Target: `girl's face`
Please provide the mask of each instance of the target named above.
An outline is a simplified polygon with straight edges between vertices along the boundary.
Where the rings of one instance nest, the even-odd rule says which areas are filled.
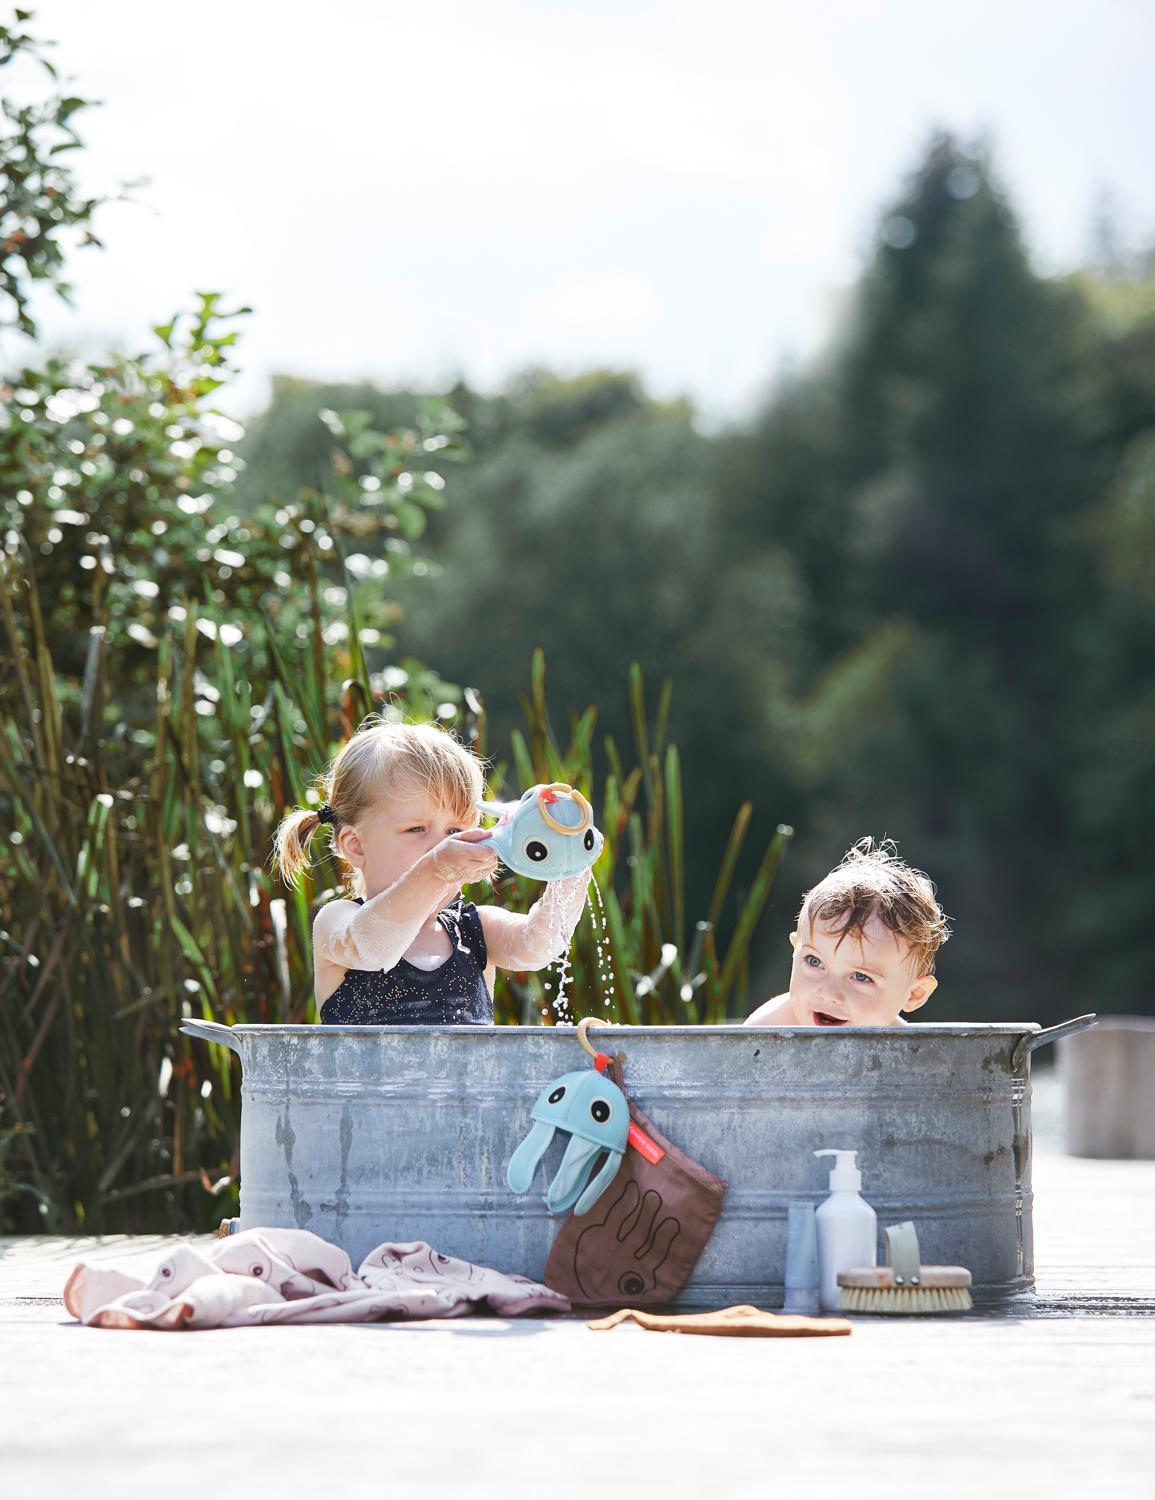
[[[402,787],[392,795],[379,801],[354,825],[345,825],[337,835],[337,847],[349,863],[362,872],[368,899],[390,887],[426,853],[445,838],[464,829],[477,826],[480,816],[475,808],[466,820],[442,806],[432,794],[415,787]]]
[[[872,917],[861,934],[847,933],[839,942],[840,932],[820,923],[812,924],[805,913],[791,937],[794,953],[789,994],[795,1024],[809,1026],[889,1026],[898,1023],[901,1012],[919,1009],[938,983],[934,976],[913,977],[908,942]]]

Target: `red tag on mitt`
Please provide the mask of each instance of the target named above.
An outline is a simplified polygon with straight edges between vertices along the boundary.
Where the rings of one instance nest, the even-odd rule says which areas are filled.
[[[631,1120],[627,1136],[628,1144],[634,1147],[653,1164],[660,1163],[666,1152]]]

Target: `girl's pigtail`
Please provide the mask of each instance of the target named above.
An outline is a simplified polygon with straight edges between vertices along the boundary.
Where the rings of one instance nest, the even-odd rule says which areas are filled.
[[[295,886],[301,874],[310,867],[309,843],[322,822],[316,810],[297,808],[285,815],[275,833],[272,864],[275,872],[279,871],[284,882],[291,886]]]

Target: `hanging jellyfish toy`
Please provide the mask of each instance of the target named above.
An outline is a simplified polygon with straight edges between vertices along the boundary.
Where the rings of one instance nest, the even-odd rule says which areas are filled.
[[[507,1184],[514,1193],[529,1192],[538,1168],[557,1131],[568,1133],[570,1138],[559,1166],[546,1192],[546,1206],[551,1213],[563,1213],[572,1208],[576,1217],[587,1213],[611,1184],[619,1170],[627,1144],[630,1122],[629,1106],[623,1091],[602,1072],[610,1059],[599,1054],[595,1058],[596,1071],[576,1071],[561,1075],[543,1088],[530,1112],[534,1125],[511,1157],[507,1170]],[[592,1176],[594,1166],[601,1153],[608,1153],[596,1176]],[[586,1046],[583,1028],[578,1039]]]

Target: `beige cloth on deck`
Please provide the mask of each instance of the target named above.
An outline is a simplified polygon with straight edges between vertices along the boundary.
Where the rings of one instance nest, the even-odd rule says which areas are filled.
[[[607,1317],[588,1322],[586,1327],[598,1331],[610,1329],[630,1319],[646,1330],[682,1333],[739,1336],[787,1337],[848,1335],[853,1327],[848,1320],[839,1318],[817,1318],[769,1313],[750,1305],[737,1305],[701,1314],[655,1315],[642,1310],[622,1309]]]
[[[570,1311],[568,1298],[521,1275],[510,1275],[436,1252],[425,1242],[381,1243],[365,1257],[355,1272],[346,1251],[309,1231],[265,1226],[221,1238],[205,1249],[181,1243],[162,1258],[147,1282],[116,1266],[82,1261],[74,1268],[62,1293],[66,1308],[85,1325],[133,1329],[197,1329],[277,1323],[324,1323],[460,1317],[480,1311],[499,1316]]]

